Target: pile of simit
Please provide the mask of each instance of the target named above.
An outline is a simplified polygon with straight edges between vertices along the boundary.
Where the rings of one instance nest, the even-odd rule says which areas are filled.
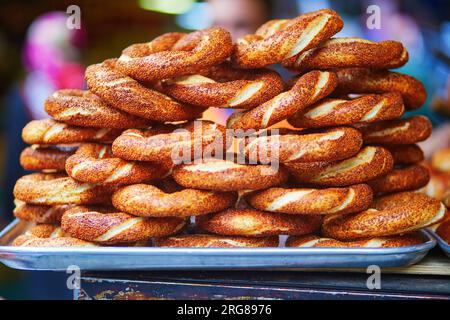
[[[46,100],[45,108],[51,119],[30,122],[23,130],[23,140],[31,146],[22,152],[21,163],[25,169],[39,171],[20,178],[15,185],[16,217],[37,224],[13,241],[16,246],[48,246],[151,245],[181,247],[267,247],[279,245],[279,235],[290,235],[285,246],[298,247],[325,246],[358,246],[381,247],[412,245],[423,241],[417,230],[438,222],[444,217],[445,207],[438,201],[424,194],[413,192],[427,184],[430,174],[421,164],[424,155],[416,143],[425,140],[431,134],[431,124],[427,118],[420,116],[402,117],[405,112],[419,108],[427,98],[423,85],[413,77],[387,70],[400,67],[408,61],[408,53],[401,43],[394,41],[373,42],[357,38],[330,38],[344,27],[341,18],[333,10],[320,10],[288,20],[273,20],[233,44],[229,32],[218,27],[187,33],[167,33],[148,43],[135,44],[125,49],[120,57],[89,66],[86,71],[87,90],[59,90]],[[242,153],[252,165],[216,156],[230,147],[230,139],[224,138],[226,127],[206,120],[198,120],[209,107],[238,109],[228,120],[227,128],[263,132],[285,120],[295,129],[284,128],[272,136],[260,135],[253,139],[233,137],[243,143]],[[265,67],[279,63],[297,75],[285,84],[278,73]],[[196,162],[173,165],[173,156],[181,147]],[[276,167],[260,162],[260,150],[276,156],[281,166]],[[205,152],[194,152],[199,145]],[[274,153],[274,136],[278,142]]]

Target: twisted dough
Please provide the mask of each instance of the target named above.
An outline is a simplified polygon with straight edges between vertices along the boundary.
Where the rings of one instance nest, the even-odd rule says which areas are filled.
[[[292,162],[303,162],[334,161],[341,160],[355,155],[360,149],[362,144],[362,137],[359,131],[352,128],[347,128],[343,127],[326,130],[318,133],[296,134],[283,134],[272,136],[263,136],[247,140],[244,150],[246,157],[252,161],[260,161],[264,163],[265,158],[283,163]]]
[[[38,238],[33,236],[27,235],[20,235],[12,242],[12,246],[33,247],[91,247],[96,246],[96,244],[78,239],[70,237],[46,238]]]
[[[113,142],[112,147],[113,154],[118,157],[127,160],[152,161],[162,163],[170,163],[182,156],[184,160],[190,154],[192,159],[209,153],[213,154],[218,150],[222,151],[227,150],[232,141],[226,137],[226,129],[222,126],[209,121],[198,121],[190,122],[180,126],[167,125],[161,126],[156,126],[145,131],[135,130],[127,130]]]
[[[358,126],[357,129],[361,131],[363,135],[363,139],[365,143],[370,144],[402,145],[411,144],[426,140],[431,135],[432,129],[431,123],[426,116],[412,116],[412,117],[405,119],[394,120]]]
[[[289,58],[294,57],[328,39],[343,28],[343,21],[334,10],[324,9],[302,15],[290,20],[273,20],[264,24],[258,29],[254,35],[249,35],[237,40],[237,43],[231,59],[234,64],[241,68],[258,68],[277,63]]]
[[[181,185],[188,188],[222,191],[257,190],[267,188],[284,183],[287,179],[288,175],[287,171],[282,167],[276,168],[269,165],[250,165],[240,164],[230,160],[208,159],[203,159],[193,164],[180,165],[174,168],[172,175],[176,182]]]
[[[90,90],[99,96],[108,104],[128,113],[144,118],[160,122],[170,122],[194,119],[203,112],[202,108],[183,105],[163,94],[147,87],[135,80],[118,72],[115,68],[116,61],[113,59],[109,59],[100,64],[91,65],[86,70],[85,77]]]
[[[430,175],[428,170],[425,166],[418,164],[414,164],[401,168],[395,168],[390,172],[383,176],[369,182],[368,183],[371,187],[375,194],[384,193],[390,193],[402,191],[416,190],[421,188],[427,185],[430,180]]]
[[[74,149],[63,149],[48,147],[41,147],[38,145],[34,145],[24,149],[20,156],[20,163],[24,170],[63,171],[65,170],[65,163],[68,157],[69,157],[74,153]]]
[[[315,69],[326,69],[339,68],[358,67],[377,68],[382,69],[397,68],[405,64],[408,60],[408,52],[400,42],[394,41],[383,41],[378,43],[359,38],[335,38],[325,42],[320,46],[311,49],[302,53],[295,58],[283,62],[283,66],[295,70],[303,72]]]
[[[73,207],[73,205],[63,205],[53,206],[37,205],[29,204],[17,199],[14,200],[15,206],[13,213],[16,218],[26,221],[33,222],[40,224],[59,224],[61,220],[62,215],[69,209]]]
[[[412,192],[401,192],[379,198],[373,202],[370,209],[355,214],[326,216],[322,228],[322,232],[324,236],[338,239],[339,240],[348,240],[401,234],[417,230],[426,227],[435,223],[443,218],[446,211],[445,206],[437,200],[424,194]]]
[[[162,90],[167,94],[185,103],[207,107],[218,107],[247,109],[255,107],[274,97],[283,91],[284,84],[277,72],[267,69],[253,70],[249,71],[234,69],[227,62],[213,67],[200,74],[185,76],[167,80],[162,82]]]
[[[408,165],[418,163],[424,160],[424,154],[422,150],[418,145],[413,144],[411,145],[402,145],[386,146],[386,147],[392,155],[394,159],[394,163],[397,164]]]
[[[43,120],[34,120],[29,122],[22,130],[22,138],[25,143],[30,144],[38,144],[42,145],[51,144],[67,144],[87,142],[94,142],[111,143],[121,132],[122,130],[105,128],[92,128],[72,126],[49,119]]]
[[[14,196],[18,199],[31,204],[52,205],[75,204],[94,204],[109,203],[112,192],[111,188],[104,187],[92,184],[78,182],[64,175],[58,174],[51,174],[36,173],[24,176],[17,180],[14,189]]]
[[[153,163],[143,162],[132,162],[120,159],[113,156],[110,145],[94,144],[82,144],[73,156],[68,158],[66,162],[66,168],[67,174],[76,180],[83,182],[97,184],[112,184],[117,185],[130,184],[159,179],[165,176],[169,171],[169,167]]]
[[[166,193],[154,186],[143,184],[138,184],[121,188],[113,194],[112,201],[114,206],[120,210],[137,216],[146,217],[158,217],[171,216],[184,217],[195,216],[223,210],[235,204],[237,200],[237,194],[233,192],[214,192],[191,189],[186,189],[172,193]]]
[[[341,241],[329,238],[325,238],[313,235],[299,236],[301,237],[291,236],[286,240],[286,247],[333,247],[346,248],[355,247],[378,248],[388,248],[410,246],[423,243],[423,237],[418,233],[407,233],[409,234],[386,237],[373,238],[365,240],[353,241]]]
[[[411,76],[385,70],[379,70],[364,68],[346,68],[335,70],[339,80],[336,90],[336,94],[359,93],[373,93],[398,92],[402,95],[403,101],[407,110],[413,110],[419,108],[426,101],[426,92],[422,83],[418,80]]]
[[[218,247],[225,248],[254,247],[278,247],[279,243],[279,239],[278,236],[255,238],[232,236],[226,236],[203,234],[195,234],[191,235],[181,235],[155,239],[155,246],[160,247]]]
[[[141,128],[149,126],[151,122],[145,119],[140,118],[109,106],[96,95],[88,91],[75,89],[63,89],[57,91],[47,98],[44,105],[47,113],[56,120],[72,125],[85,127],[106,128],[122,129],[135,128]]]
[[[122,72],[138,80],[145,81],[161,80],[184,75],[195,74],[200,70],[221,63],[231,55],[233,48],[231,36],[229,32],[222,28],[217,27],[201,30],[185,35],[177,33],[173,33],[156,38],[154,41],[148,43],[134,44],[125,49],[120,57],[117,61],[117,68]]]
[[[341,188],[314,189],[308,188],[296,188],[292,189],[276,188],[272,188],[250,194],[246,199],[252,207],[260,210],[274,212],[290,214],[319,215],[317,214],[343,214],[356,212],[364,210],[368,208],[372,201],[372,190],[368,185],[362,184]]]
[[[304,163],[286,163],[285,165],[295,181],[299,183],[307,183],[325,186],[347,186],[364,182],[369,181],[386,174],[392,170],[393,166],[393,159],[391,155],[385,148],[369,146],[364,148],[356,155],[350,158],[340,161],[328,163],[326,162]]]
[[[79,239],[106,244],[129,243],[148,239],[152,237],[161,237],[173,234],[185,227],[187,220],[175,217],[153,218],[147,218],[137,217],[121,212],[105,213],[94,211],[88,207],[75,207],[65,213],[62,218],[61,225],[62,229],[68,234]]]
[[[312,71],[300,77],[291,89],[276,96],[270,100],[251,110],[246,112],[234,113],[228,120],[227,127],[234,129],[259,129],[266,128],[285,119],[302,110],[312,104],[327,96],[333,91],[337,84],[337,78],[333,72]]]
[[[287,215],[275,213],[259,211],[254,209],[230,209],[213,214],[196,217],[196,224],[201,230],[222,235],[237,236],[256,237],[278,235],[282,234],[291,235],[302,235],[315,232],[320,228],[322,219],[319,215]]]
[[[450,148],[443,148],[434,152],[431,158],[431,166],[436,170],[440,172],[446,173],[450,173]]]
[[[404,109],[402,98],[399,93],[394,92],[381,95],[367,95],[350,100],[338,99],[328,99],[321,101],[294,115],[288,119],[289,123],[295,127],[306,128],[324,127],[342,125],[349,125],[359,123],[370,123],[385,120],[390,120],[399,118],[403,115]]]

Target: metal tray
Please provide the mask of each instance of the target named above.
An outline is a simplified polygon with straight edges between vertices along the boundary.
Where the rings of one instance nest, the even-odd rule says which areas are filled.
[[[146,247],[110,247],[88,248],[46,248],[12,247],[7,245],[17,236],[23,233],[30,223],[15,220],[0,233],[0,262],[11,268],[26,270],[46,270],[61,271],[66,270],[68,266],[75,265],[84,270],[140,270],[199,269],[266,269],[275,268],[279,269],[300,268],[365,268],[371,265],[376,265],[380,267],[395,267],[411,265],[418,262],[436,245],[436,241],[427,232],[423,233],[426,241],[422,244],[407,247],[382,249],[378,248],[230,248],[168,248]]]
[[[450,259],[450,245],[439,236],[435,231],[431,229],[427,229],[427,233],[428,232],[436,239],[439,246]]]

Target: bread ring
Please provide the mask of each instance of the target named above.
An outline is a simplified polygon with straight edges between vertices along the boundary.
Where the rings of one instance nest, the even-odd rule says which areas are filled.
[[[237,200],[237,194],[233,192],[213,192],[191,189],[186,189],[172,193],[166,193],[154,186],[143,184],[139,184],[124,187],[120,189],[113,194],[112,199],[113,205],[120,210],[137,216],[146,217],[160,217],[171,216],[184,217],[195,216],[223,210],[235,204]]]
[[[324,9],[302,15],[290,20],[280,20],[270,21],[261,26],[257,31],[255,35],[250,35],[237,40],[236,46],[232,56],[232,60],[234,64],[241,68],[258,68],[277,63],[289,58],[296,56],[326,40],[342,29],[343,25],[343,21],[334,10]]]
[[[445,173],[441,173],[434,170],[431,167],[427,166],[430,172],[430,180],[428,184],[423,188],[419,191],[426,194],[439,200],[443,200],[445,193],[450,187],[450,175]]]
[[[172,174],[176,182],[181,185],[188,188],[222,191],[257,190],[267,188],[284,183],[287,179],[288,175],[287,171],[282,167],[278,168],[274,168],[269,165],[250,165],[240,164],[230,160],[208,159],[204,159],[193,164],[180,165],[175,167]]]
[[[241,113],[236,113],[228,119],[227,127],[234,129],[261,129],[266,128],[285,119],[302,110],[312,104],[327,96],[333,91],[337,84],[337,79],[333,72],[312,71],[299,78],[295,84],[291,89],[276,96],[270,100],[251,110]]]
[[[436,230],[437,235],[443,239],[446,242],[450,244],[450,221],[446,221],[440,225]]]
[[[355,214],[326,216],[322,228],[322,232],[325,237],[335,238],[339,240],[348,240],[402,234],[424,228],[435,223],[443,218],[446,211],[445,207],[441,202],[422,193],[410,192],[403,192],[385,196],[375,200],[369,209]]]
[[[338,86],[335,93],[337,94],[356,93],[373,93],[396,92],[401,93],[406,110],[413,110],[418,108],[423,105],[426,99],[426,92],[422,83],[418,80],[411,76],[395,72],[384,70],[380,70],[361,68],[349,68],[347,69],[339,69],[335,71],[339,80]]]
[[[434,169],[444,173],[450,173],[450,148],[444,148],[439,150],[438,150],[432,154],[431,161],[431,165]]]
[[[68,209],[72,208],[72,205],[47,206],[43,205],[38,205],[28,204],[20,200],[16,199],[14,200],[15,206],[13,213],[16,218],[26,221],[33,222],[40,224],[59,224],[62,216]]]
[[[231,55],[233,48],[231,36],[229,32],[222,28],[218,27],[212,27],[212,28],[200,30],[181,37],[170,47],[171,42],[166,46],[153,45],[153,41],[148,43],[134,44],[125,49],[120,57],[117,61],[117,68],[122,72],[138,80],[145,81],[150,81],[166,79],[179,76],[194,74],[200,70],[221,63]],[[156,41],[161,41],[157,37]]]
[[[48,238],[38,238],[33,236],[25,235],[20,235],[12,242],[12,246],[33,247],[91,247],[96,246],[96,244],[78,239],[70,237]]]
[[[96,204],[109,203],[112,192],[111,188],[85,183],[81,183],[63,175],[59,174],[49,174],[36,173],[24,176],[17,180],[14,189],[14,196],[18,199],[31,204],[51,205],[74,204]]]
[[[221,235],[255,237],[270,236],[283,234],[288,235],[302,235],[315,232],[320,228],[322,219],[319,215],[287,215],[275,213],[259,211],[254,209],[229,209],[224,211],[204,216],[200,216],[196,218],[196,224],[201,230]]]
[[[386,174],[392,170],[393,166],[393,159],[391,155],[385,148],[369,146],[364,148],[356,155],[350,158],[343,160],[329,163],[325,162],[305,163],[286,163],[285,165],[292,176],[294,181],[300,183],[307,183],[325,186],[347,186],[361,183],[369,181]]]
[[[303,72],[315,69],[326,69],[356,67],[362,67],[382,69],[397,68],[405,64],[408,60],[408,52],[400,42],[394,41],[383,41],[379,43],[359,38],[334,38],[325,42],[320,46],[316,47],[304,52],[296,57],[283,62],[283,66],[295,70]]]
[[[375,144],[398,145],[413,144],[427,139],[431,135],[432,129],[432,125],[426,116],[412,116],[412,117],[405,119],[394,120],[359,126],[356,128],[361,131],[363,135],[364,142],[368,144]]]
[[[152,123],[149,120],[143,119],[111,107],[104,102],[97,96],[89,91],[73,89],[63,89],[57,91],[52,95],[46,99],[44,106],[47,113],[56,120],[72,125],[86,127],[123,129],[134,128],[143,128],[148,126]]]
[[[246,199],[252,207],[260,210],[274,212],[290,214],[312,215],[325,214],[343,214],[356,212],[364,210],[368,208],[372,201],[372,190],[368,185],[362,184],[344,188],[315,189],[307,188],[283,189],[285,188],[272,188],[250,194]]]
[[[252,161],[259,161],[263,158],[273,159],[282,163],[293,162],[305,162],[332,161],[341,160],[355,155],[360,149],[362,145],[362,137],[359,131],[352,128],[341,127],[327,130],[319,133],[297,134],[282,134],[274,136],[263,136],[248,140],[244,149],[246,157]]]
[[[126,160],[151,161],[162,163],[167,163],[173,160],[177,160],[180,156],[187,157],[190,151],[192,158],[204,155],[211,151],[212,155],[214,150],[226,150],[230,145],[232,141],[226,135],[226,129],[222,126],[209,121],[202,120],[187,123],[181,126],[171,126],[167,125],[155,127],[145,131],[137,130],[127,130],[113,142],[112,147],[113,154],[118,157]],[[201,151],[200,154],[196,154],[197,150]]]
[[[74,152],[74,150],[68,149],[62,149],[47,147],[41,147],[38,145],[34,145],[24,149],[20,156],[20,163],[22,167],[26,170],[47,171],[65,171],[65,163],[68,157],[70,157]]]
[[[286,240],[286,247],[336,247],[345,248],[354,247],[377,248],[389,248],[409,246],[415,245],[423,243],[423,237],[418,233],[407,233],[409,234],[386,237],[373,238],[365,240],[353,241],[341,241],[329,238],[325,238],[313,235],[299,236],[301,237],[291,236]]]
[[[113,141],[121,132],[121,130],[104,128],[91,128],[71,126],[64,123],[58,122],[51,119],[46,119],[44,120],[34,120],[29,122],[22,130],[22,138],[25,143],[32,144],[46,145],[79,143],[86,142],[99,142],[108,143]]]
[[[62,237],[64,236],[64,232],[59,225],[51,224],[39,224],[27,230],[24,235],[27,235],[40,238],[57,238]]]
[[[280,76],[274,71],[266,69],[246,71],[232,68],[227,62],[222,64],[215,66],[200,74],[180,77],[163,81],[162,86],[164,92],[182,102],[205,107],[215,107],[247,109],[255,107],[274,97],[282,92],[284,88],[284,84]]]
[[[186,226],[188,220],[175,217],[153,218],[148,218],[136,217],[122,212],[104,213],[93,211],[88,207],[76,207],[64,213],[61,223],[62,228],[67,234],[83,240],[106,244],[126,243],[135,242],[148,239],[154,237],[161,237],[170,235],[176,233]]]
[[[279,239],[278,236],[256,238],[224,236],[204,234],[193,234],[191,235],[181,235],[155,239],[155,246],[160,247],[215,247],[228,248],[251,247],[278,247],[279,243]]]
[[[374,180],[368,182],[375,194],[386,193],[391,193],[395,192],[404,191],[416,190],[421,188],[427,185],[430,179],[430,175],[428,170],[426,167],[419,164],[415,164],[402,168],[395,168],[390,172],[385,175]]]
[[[399,119],[403,114],[404,108],[402,99],[399,93],[394,92],[381,95],[367,95],[350,100],[336,99],[326,99],[315,104],[289,118],[288,122],[295,127],[306,128],[324,127],[342,125],[349,125],[359,123],[370,123],[385,120]]]
[[[102,63],[89,66],[86,70],[85,77],[90,90],[102,98],[106,103],[130,114],[140,117],[160,122],[170,122],[188,120],[197,118],[203,112],[203,108],[189,106],[183,105],[163,94],[147,87],[135,80],[118,72],[115,68],[115,59],[110,59]]]
[[[399,164],[408,165],[418,163],[424,160],[424,154],[422,150],[418,145],[413,144],[411,145],[402,145],[388,146],[386,147],[392,155],[394,159],[394,164]]]
[[[110,145],[94,144],[82,144],[74,155],[68,158],[66,162],[66,170],[68,175],[78,181],[96,184],[111,184],[118,185],[138,183],[144,181],[148,181],[162,178],[167,174],[170,168],[158,164],[146,162],[132,162],[120,159],[113,156]]]

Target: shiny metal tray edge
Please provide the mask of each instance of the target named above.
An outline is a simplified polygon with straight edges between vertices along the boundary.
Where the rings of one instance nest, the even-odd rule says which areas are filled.
[[[449,244],[437,234],[434,230],[428,229],[427,228],[427,232],[431,234],[432,237],[436,239],[437,243],[441,249],[450,259],[450,244]]]
[[[428,232],[422,231],[426,241],[419,245],[397,248],[258,248],[175,248],[140,247],[59,248],[47,248],[13,247],[8,245],[13,239],[24,231],[29,223],[15,220],[0,232],[0,262],[11,268],[25,270],[40,270],[65,271],[70,265],[77,265],[81,270],[101,271],[124,270],[147,270],[200,269],[204,270],[219,269],[268,269],[275,268],[280,269],[303,268],[365,268],[371,265],[376,265],[380,267],[396,267],[412,265],[420,261],[436,244],[436,240]]]

